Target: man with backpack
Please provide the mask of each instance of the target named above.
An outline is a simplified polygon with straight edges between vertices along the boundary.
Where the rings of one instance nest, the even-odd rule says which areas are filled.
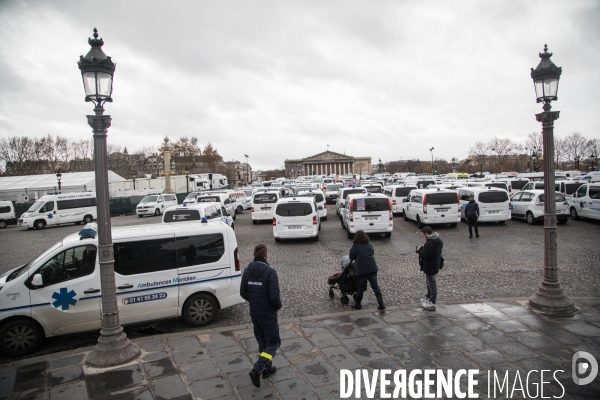
[[[276,372],[276,367],[272,365],[272,360],[281,343],[277,315],[278,310],[282,307],[278,277],[277,273],[267,262],[267,246],[259,243],[254,250],[254,259],[244,271],[240,288],[240,296],[249,302],[251,319],[254,327],[254,334],[259,346],[259,358],[249,375],[255,387],[260,388],[260,376],[266,378]]]
[[[419,255],[419,259],[421,266],[421,270],[426,274],[427,295],[421,300],[423,308],[430,310],[435,310],[435,306],[437,298],[437,288],[436,277],[441,267],[443,242],[437,232],[434,233],[430,227],[426,226],[421,230],[426,239],[425,245],[419,245],[416,247],[416,251]]]

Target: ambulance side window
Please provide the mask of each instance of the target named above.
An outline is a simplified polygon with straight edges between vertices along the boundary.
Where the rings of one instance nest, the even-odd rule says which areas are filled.
[[[146,240],[131,242],[114,243],[115,266],[114,266],[115,272],[121,275],[131,275],[162,271],[177,268],[173,237],[164,239]]]
[[[36,274],[42,274],[43,287],[88,275],[94,272],[96,261],[96,246],[92,245],[85,246],[80,246],[66,250],[56,255],[41,266],[32,276]],[[34,290],[36,287],[32,287]]]

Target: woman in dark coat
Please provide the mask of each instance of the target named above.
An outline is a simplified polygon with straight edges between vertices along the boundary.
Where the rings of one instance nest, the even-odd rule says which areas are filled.
[[[350,260],[355,262],[355,271],[357,287],[357,291],[355,297],[355,303],[353,308],[357,309],[361,309],[361,303],[363,296],[363,292],[367,279],[377,298],[379,310],[384,310],[385,306],[383,302],[381,291],[377,282],[377,274],[378,268],[374,256],[374,249],[367,235],[364,231],[360,230],[356,232],[352,247],[349,254]]]

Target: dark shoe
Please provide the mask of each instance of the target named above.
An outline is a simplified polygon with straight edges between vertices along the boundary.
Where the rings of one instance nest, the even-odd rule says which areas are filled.
[[[260,388],[260,374],[256,371],[254,369],[250,371],[249,375],[252,381],[252,383],[256,388]]]
[[[265,379],[268,378],[268,377],[276,372],[276,370],[277,370],[275,366],[271,366],[271,368],[267,371],[263,372],[262,376],[264,380]]]
[[[355,302],[352,308],[359,310],[363,307],[361,307],[362,296],[356,296],[355,298]]]
[[[376,298],[378,302],[378,309],[381,310],[385,310],[385,304],[384,306],[382,295],[380,294],[381,295],[377,295]]]
[[[476,235],[476,238],[479,238],[479,235]]]
[[[469,236],[469,238],[473,238],[473,236]]]

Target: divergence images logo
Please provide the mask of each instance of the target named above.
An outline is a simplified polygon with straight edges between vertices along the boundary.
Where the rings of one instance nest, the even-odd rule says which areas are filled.
[[[584,351],[579,351],[574,354],[572,361],[572,377],[575,384],[580,385],[586,385],[592,382],[596,377],[598,373],[598,365],[597,361],[591,354]],[[584,378],[580,378],[579,376],[584,375],[589,372],[588,376]]]

